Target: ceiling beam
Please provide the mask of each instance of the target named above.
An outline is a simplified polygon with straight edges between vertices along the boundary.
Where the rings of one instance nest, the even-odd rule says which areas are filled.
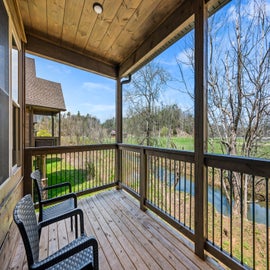
[[[194,14],[194,10],[193,1],[184,1],[182,5],[177,8],[171,16],[167,18],[161,26],[160,26],[146,39],[144,41],[138,49],[131,55],[120,65],[119,74],[120,77],[124,77],[135,72],[138,69],[145,63],[152,59],[155,56],[166,48],[176,36],[180,37],[186,33],[190,30],[190,26],[193,21],[192,16]]]
[[[97,59],[97,58],[92,57],[78,53],[75,51],[64,48],[57,45],[36,37],[27,34],[26,52],[37,55],[55,61],[65,64],[73,66],[77,68],[92,72],[97,74],[111,78],[117,78],[118,74],[118,66],[114,64],[106,63]]]

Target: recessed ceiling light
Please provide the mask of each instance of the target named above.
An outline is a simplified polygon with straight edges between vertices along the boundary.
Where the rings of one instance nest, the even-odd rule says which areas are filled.
[[[101,14],[103,12],[103,8],[101,4],[97,3],[94,3],[93,6],[94,11],[98,14]]]

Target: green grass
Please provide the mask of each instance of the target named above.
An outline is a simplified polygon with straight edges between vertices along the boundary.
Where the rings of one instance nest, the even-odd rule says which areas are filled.
[[[46,177],[48,180],[47,185],[50,186],[54,185],[58,183],[67,182],[71,183],[72,188],[72,192],[76,192],[90,187],[88,176],[88,171],[81,169],[77,169],[73,166],[70,165],[60,158],[46,158]],[[51,198],[57,196],[63,195],[69,192],[68,188],[59,188],[48,191],[48,198]]]
[[[188,137],[179,137],[173,136],[175,137],[157,137],[152,140],[156,143],[152,146],[164,148],[183,150],[188,151],[194,151],[194,138],[190,136]],[[254,150],[251,154],[251,157],[259,158],[263,158],[270,159],[270,142],[266,142],[262,142],[258,143],[256,149],[254,146]],[[218,154],[227,154],[223,153],[219,138],[209,139],[208,146],[208,152]],[[124,139],[124,142],[130,144],[138,144],[142,139],[131,137]],[[241,149],[243,142],[243,138],[238,138],[237,143],[238,151],[240,157],[241,154]]]

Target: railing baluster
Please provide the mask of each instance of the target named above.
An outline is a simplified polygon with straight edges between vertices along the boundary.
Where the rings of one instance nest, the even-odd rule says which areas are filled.
[[[173,216],[172,211],[172,161],[173,160],[169,159],[169,210],[170,216]]]
[[[189,198],[190,198],[189,213],[189,229],[193,228],[192,227],[192,198],[195,197],[191,194],[194,194],[192,188],[193,177],[192,176],[193,171],[192,169],[192,165],[193,164],[189,163],[190,171],[189,177],[190,181],[188,182],[190,182],[190,186],[189,188],[190,192],[188,193],[190,193]]]
[[[221,221],[220,238],[220,246],[222,251],[223,247],[223,170],[220,170],[220,186],[221,184],[220,195],[221,201],[220,205],[221,209],[221,213],[220,217]]]
[[[241,188],[240,192],[241,206],[240,213],[241,211],[241,219],[240,223],[241,221],[240,230],[240,243],[241,247],[240,245],[241,252],[240,259],[242,265],[243,263],[243,225],[244,227],[243,222],[243,218],[244,214],[243,209],[243,183],[244,185],[243,180],[244,176],[241,172]]]
[[[232,257],[232,236],[233,232],[232,230],[233,214],[233,174],[230,170],[229,172],[229,176],[230,188],[230,233],[229,231],[230,235],[230,254]]]
[[[215,170],[212,166],[212,243],[215,243],[215,195],[214,193],[215,189],[214,191],[215,183]]]
[[[267,270],[269,270],[269,259],[270,261],[269,254],[269,244],[270,246],[269,239],[269,207],[269,178],[265,178],[266,184],[266,216],[266,266]]]
[[[256,265],[255,256],[255,252],[256,248],[255,243],[256,245],[255,238],[255,179],[253,175],[252,178],[252,227],[253,235],[252,233],[253,250],[253,269],[255,269],[255,263]]]
[[[181,193],[182,195],[181,189],[182,177],[183,179],[182,175],[182,171],[181,166],[182,168],[182,163],[183,162],[179,161],[179,177],[178,181],[179,185],[179,222],[182,222],[182,217],[181,219],[183,212],[182,214],[181,207],[182,203],[181,200]]]
[[[187,194],[186,187],[187,174],[186,167],[186,163],[184,163],[184,225],[186,225],[186,198]]]

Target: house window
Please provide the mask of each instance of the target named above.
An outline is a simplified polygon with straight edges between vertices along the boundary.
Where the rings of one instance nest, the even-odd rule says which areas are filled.
[[[12,117],[13,123],[12,122],[13,131],[13,135],[12,160],[12,166],[14,166],[19,165],[20,161],[19,159],[20,147],[20,128],[19,130],[20,122],[20,108],[15,104],[13,104],[13,119]]]
[[[1,24],[0,31],[0,71],[1,69],[0,76],[0,126],[1,124],[0,133],[0,185],[8,178],[9,174],[9,44],[8,39],[9,41],[9,36],[8,29],[9,29],[7,12],[6,11],[2,1],[0,1],[0,26]]]
[[[20,154],[19,156],[20,144],[20,116],[19,95],[19,83],[18,85],[19,70],[18,66],[19,60],[18,56],[19,54],[14,41],[13,39],[12,60],[12,99],[13,103],[12,116],[12,136],[13,140],[12,147],[12,166],[18,166],[20,162],[19,160]]]
[[[18,51],[16,48],[15,42],[13,40],[12,58],[12,100],[18,104],[19,102],[19,95],[18,78]]]

